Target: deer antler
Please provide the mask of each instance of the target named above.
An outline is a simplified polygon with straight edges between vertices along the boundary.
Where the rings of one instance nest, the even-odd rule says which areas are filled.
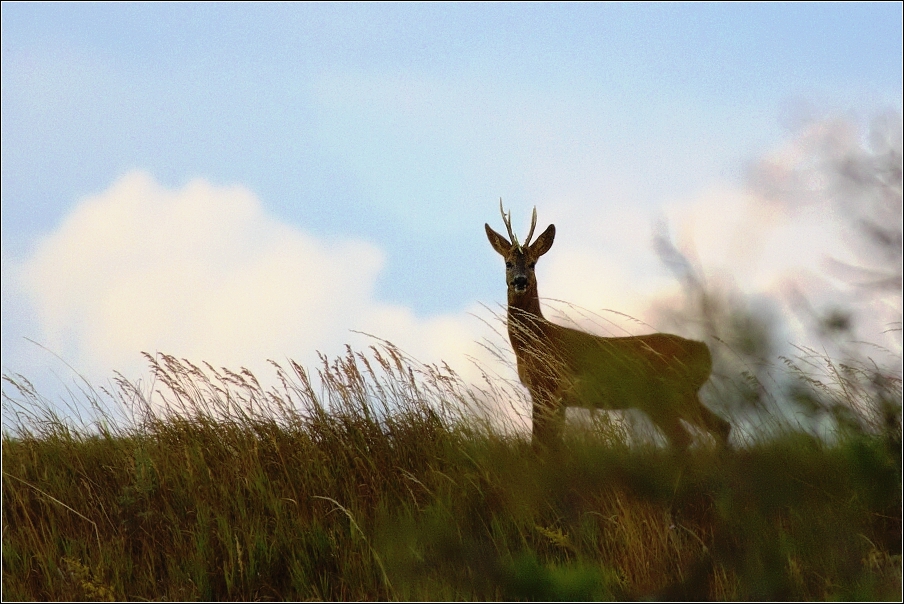
[[[536,208],[534,205],[532,216],[532,220],[529,232],[525,241],[524,246],[529,247],[532,236],[533,235],[537,220],[537,215]]]
[[[523,245],[519,244],[517,237],[513,232],[511,224],[511,213],[506,214],[503,208],[501,197],[500,199],[500,211],[505,225],[507,229],[510,240],[513,246],[519,248],[528,247],[536,226],[537,216],[536,207],[533,208],[532,219],[530,229],[524,244]]]
[[[503,208],[502,202],[502,198],[500,196],[500,210],[505,226],[506,226],[511,244],[516,247],[520,247],[516,237],[513,232],[511,224],[511,216],[510,211],[508,215],[507,215]]]

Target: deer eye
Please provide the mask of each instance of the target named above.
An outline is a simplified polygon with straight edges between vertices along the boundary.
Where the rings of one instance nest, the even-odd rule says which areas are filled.
[[[506,268],[509,269],[513,268],[513,266],[514,266],[512,262],[508,262],[508,260],[505,264]]]
[[[530,269],[534,269],[536,264],[536,262],[532,262],[528,264],[528,268]]]

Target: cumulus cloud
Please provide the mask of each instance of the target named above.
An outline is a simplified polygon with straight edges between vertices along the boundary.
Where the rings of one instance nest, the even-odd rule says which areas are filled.
[[[465,354],[479,355],[478,322],[465,314],[420,318],[408,309],[375,300],[373,287],[385,260],[375,245],[359,240],[323,240],[269,216],[253,193],[241,186],[217,186],[199,178],[178,189],[165,188],[146,172],[127,173],[100,194],[81,200],[59,227],[42,240],[33,254],[19,268],[21,286],[32,302],[44,345],[63,354],[72,365],[89,375],[108,378],[114,369],[131,376],[145,367],[139,351],[159,351],[227,367],[263,368],[265,360],[292,358],[310,366],[316,362],[315,350],[337,355],[345,343],[364,343],[349,330],[358,329],[390,340],[423,361],[446,360],[461,367]]]

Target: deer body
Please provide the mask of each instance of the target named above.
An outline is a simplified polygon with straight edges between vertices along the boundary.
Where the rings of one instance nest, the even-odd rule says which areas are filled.
[[[684,449],[690,444],[692,438],[680,420],[694,424],[710,433],[725,446],[731,427],[729,423],[703,406],[698,397],[698,390],[709,378],[712,366],[710,351],[704,343],[669,334],[658,333],[631,337],[600,337],[552,323],[545,319],[541,311],[534,267],[538,258],[550,249],[555,235],[555,227],[551,224],[532,245],[530,241],[536,222],[535,210],[531,228],[524,245],[519,244],[511,229],[510,220],[502,213],[511,241],[485,225],[490,244],[505,258],[508,293],[507,328],[516,357],[519,379],[530,390],[533,406],[533,439],[535,444],[553,446],[560,432],[566,406],[596,409],[639,409],[647,414],[674,446]]]

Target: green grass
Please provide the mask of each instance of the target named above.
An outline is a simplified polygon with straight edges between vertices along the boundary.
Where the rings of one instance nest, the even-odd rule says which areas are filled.
[[[129,420],[115,421],[104,413],[84,427],[55,416],[23,378],[5,376],[4,413],[19,413],[15,430],[3,436],[3,599],[8,600],[613,600],[653,599],[734,600],[899,600],[901,593],[901,464],[900,409],[886,427],[849,424],[830,442],[791,428],[726,452],[700,446],[680,455],[655,445],[629,446],[618,432],[569,434],[560,450],[539,454],[525,439],[470,412],[509,395],[504,387],[470,390],[447,369],[417,366],[388,344],[366,356],[352,353],[322,367],[316,388],[302,369],[280,370],[281,388],[263,389],[251,374],[202,369],[168,356],[152,362],[157,382],[154,396],[121,380],[112,396],[123,404]],[[900,399],[900,382],[894,383],[892,402]],[[90,390],[85,395],[97,405],[102,396]]]

